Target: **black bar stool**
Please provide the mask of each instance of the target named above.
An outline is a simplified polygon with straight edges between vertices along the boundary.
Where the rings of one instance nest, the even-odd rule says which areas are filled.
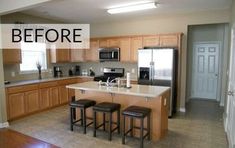
[[[86,127],[87,127],[93,123],[94,122],[91,122],[87,124],[86,121],[87,117],[86,116],[86,109],[90,107],[95,105],[96,103],[96,102],[92,100],[84,99],[76,100],[75,102],[75,96],[73,96],[71,101],[70,104],[70,130],[73,131],[73,127],[74,125],[77,126],[82,126],[84,129],[84,134],[86,134]],[[79,108],[80,109],[80,113],[81,115],[80,119],[76,120],[76,108]],[[80,125],[75,123],[80,122]]]
[[[130,133],[130,136],[134,137],[133,136],[133,128],[140,129],[140,148],[143,148],[143,142],[146,137],[150,140],[150,117],[151,109],[145,107],[135,106],[129,106],[129,107],[122,111],[123,119],[123,125],[122,140],[122,144],[125,144],[125,138],[128,133]],[[130,119],[130,128],[126,133],[125,128],[125,117],[129,117]],[[133,118],[140,119],[140,127],[134,127],[133,124]],[[147,118],[147,129],[144,128],[144,120],[146,116]],[[147,131],[145,135],[144,136],[144,131]]]
[[[93,127],[94,131],[93,136],[96,137],[96,130],[100,128],[101,127],[103,127],[104,132],[105,130],[105,128],[106,122],[108,123],[109,123],[109,132],[108,130],[109,135],[109,139],[111,142],[112,138],[112,133],[116,130],[117,130],[119,135],[120,133],[120,109],[121,105],[116,103],[104,102],[97,104],[94,106],[93,107],[93,119],[94,125]],[[96,124],[97,122],[97,117],[96,119],[97,112],[99,112],[103,113],[103,123],[97,126]],[[112,121],[112,116],[113,112],[117,112],[117,121],[116,123]],[[105,114],[108,113],[109,115],[109,121],[105,121],[107,120],[105,118]],[[113,130],[112,128],[112,124],[116,124],[116,126]]]

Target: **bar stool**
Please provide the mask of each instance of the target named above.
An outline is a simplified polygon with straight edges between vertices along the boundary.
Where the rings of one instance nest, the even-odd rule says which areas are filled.
[[[133,128],[140,129],[140,148],[143,148],[143,142],[146,137],[150,140],[150,117],[151,109],[145,107],[135,106],[129,106],[129,107],[122,111],[123,119],[123,123],[122,140],[122,144],[125,144],[125,138],[128,133],[130,133],[130,136],[133,137]],[[125,117],[129,117],[130,119],[130,128],[126,133],[125,128]],[[134,127],[133,124],[133,118],[140,119],[140,127]],[[144,128],[144,120],[146,116],[147,118],[147,129]],[[145,135],[144,136],[144,131],[147,131]]]
[[[116,103],[104,102],[97,104],[94,106],[93,107],[93,121],[94,125],[93,127],[94,131],[93,136],[96,137],[96,130],[100,128],[101,127],[103,127],[103,131],[105,131],[105,128],[106,122],[109,123],[109,132],[108,130],[109,138],[110,142],[112,139],[112,133],[116,130],[117,130],[119,135],[120,133],[120,109],[121,105]],[[103,113],[103,120],[102,124],[101,124],[97,126],[97,120],[96,115],[97,117],[97,112],[99,112]],[[112,114],[115,112],[117,112],[117,121],[116,123],[112,121]],[[109,121],[106,121],[105,116],[106,113],[110,114],[109,115]],[[112,124],[116,124],[116,126],[113,130],[112,128]]]
[[[86,134],[86,127],[87,127],[93,123],[94,122],[91,122],[87,124],[86,119],[87,119],[86,114],[86,109],[90,107],[95,105],[96,103],[96,102],[92,100],[84,99],[76,100],[75,102],[75,96],[73,96],[69,105],[70,105],[70,130],[73,131],[73,126],[82,126],[84,128],[84,132],[82,133]],[[80,113],[81,115],[80,119],[76,120],[76,108],[79,108],[80,109]],[[75,123],[80,122],[80,125]]]

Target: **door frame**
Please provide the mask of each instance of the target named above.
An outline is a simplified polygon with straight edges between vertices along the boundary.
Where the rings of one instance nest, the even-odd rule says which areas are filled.
[[[193,46],[192,59],[192,66],[191,83],[191,88],[189,97],[190,99],[194,98],[192,96],[192,92],[194,88],[194,83],[193,79],[194,75],[195,57],[196,53],[194,52],[196,52],[195,48],[197,44],[217,44],[219,45],[218,58],[218,65],[219,63],[218,70],[218,76],[217,89],[216,96],[215,100],[219,102],[221,99],[221,93],[222,79],[221,81],[222,75],[222,64],[223,58],[222,60],[223,56],[223,52],[221,52],[222,46],[222,45],[221,41],[206,41],[204,42],[193,42]]]

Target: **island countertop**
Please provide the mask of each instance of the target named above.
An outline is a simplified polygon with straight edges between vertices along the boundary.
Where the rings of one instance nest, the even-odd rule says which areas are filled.
[[[104,92],[117,94],[130,95],[138,96],[143,97],[153,98],[157,97],[161,95],[165,92],[171,88],[169,87],[157,86],[145,85],[141,85],[133,84],[132,83],[131,88],[117,87],[113,87],[101,86],[97,83],[99,82],[90,81],[88,82],[80,83],[68,85],[66,87],[71,89],[84,90],[89,91]]]

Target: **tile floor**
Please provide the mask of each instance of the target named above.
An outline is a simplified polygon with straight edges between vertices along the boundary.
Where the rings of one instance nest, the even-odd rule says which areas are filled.
[[[145,147],[148,148],[206,148],[227,148],[226,135],[223,128],[222,116],[223,112],[223,108],[219,107],[218,103],[210,101],[196,100],[192,100],[186,105],[187,114],[178,114],[173,118],[169,120],[169,131],[167,136],[162,140],[158,142],[153,142],[145,141]],[[39,139],[56,145],[61,147],[68,148],[88,148],[92,147],[101,148],[106,148],[134,147],[138,147],[139,143],[137,139],[131,139],[127,138],[127,145],[121,145],[121,136],[115,134],[111,143],[107,139],[107,135],[102,132],[98,132],[98,137],[93,139],[92,133],[92,129],[88,129],[88,133],[86,135],[82,134],[82,129],[75,127],[75,131],[71,132],[69,129],[68,107],[63,105],[63,107],[59,107],[52,110],[36,114],[10,123],[10,128],[25,134]]]

